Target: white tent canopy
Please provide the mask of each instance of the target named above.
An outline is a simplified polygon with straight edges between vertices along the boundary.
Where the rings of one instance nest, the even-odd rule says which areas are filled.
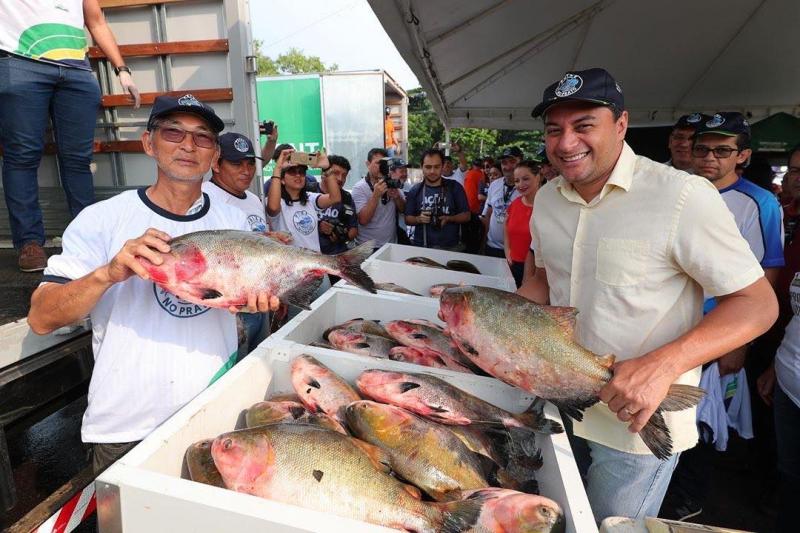
[[[439,116],[447,127],[479,127],[513,129],[541,128],[541,124],[529,115],[547,85],[560,79],[566,70],[605,67],[621,84],[633,125],[669,125],[681,114],[697,111],[737,110],[756,120],[781,111],[800,116],[800,63],[796,40],[800,26],[800,0],[378,0],[368,0],[386,31],[421,83]]]

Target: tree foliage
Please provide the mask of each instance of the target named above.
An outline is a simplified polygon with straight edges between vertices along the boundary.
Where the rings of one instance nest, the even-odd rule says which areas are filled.
[[[543,143],[542,131],[526,131],[471,128],[453,128],[450,133],[451,141],[459,143],[466,154],[468,160],[480,156],[497,156],[505,147],[516,146],[523,151],[526,157],[532,157],[536,155]],[[409,156],[411,164],[418,165],[423,151],[431,147],[436,143],[445,141],[445,131],[422,88],[409,90],[408,129]]]
[[[262,50],[263,42],[259,40],[254,40],[254,48],[257,59],[258,75],[263,76],[269,76],[313,73],[332,72],[338,70],[338,65],[334,63],[326,66],[318,56],[309,56],[304,54],[302,50],[292,47],[287,51],[279,55],[274,59],[263,54]]]

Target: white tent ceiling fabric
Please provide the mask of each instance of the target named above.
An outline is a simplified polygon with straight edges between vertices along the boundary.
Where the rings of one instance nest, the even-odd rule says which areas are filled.
[[[633,126],[669,125],[682,114],[697,111],[741,111],[755,121],[780,111],[800,116],[800,55],[796,40],[800,23],[800,0],[368,0],[380,22],[425,89],[438,115],[448,127],[478,127],[512,129],[541,128],[541,123],[529,115],[547,85],[561,78],[566,70],[605,67],[622,86]]]

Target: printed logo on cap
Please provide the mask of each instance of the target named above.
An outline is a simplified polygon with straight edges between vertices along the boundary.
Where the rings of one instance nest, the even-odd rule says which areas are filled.
[[[202,107],[202,104],[191,94],[186,94],[178,99],[178,104],[185,106],[197,106]]]
[[[555,90],[555,95],[558,97],[567,97],[577,92],[583,86],[583,80],[579,75],[568,73],[561,80]]]
[[[615,87],[617,91],[621,94],[623,92],[619,84],[615,80]]]
[[[713,128],[719,127],[725,123],[725,119],[720,114],[716,114],[706,123],[706,127]]]
[[[699,113],[692,113],[686,118],[686,122],[690,124],[694,124],[699,122],[702,118],[702,115]]]
[[[240,137],[235,140],[233,144],[235,149],[240,152],[244,153],[248,152],[250,148],[249,144],[246,139]]]

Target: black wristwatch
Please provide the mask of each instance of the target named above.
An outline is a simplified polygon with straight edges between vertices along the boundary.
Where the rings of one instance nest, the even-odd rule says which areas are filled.
[[[126,72],[130,74],[131,74],[131,71],[129,67],[125,65],[122,65],[118,67],[114,67],[114,71],[117,76],[119,76],[120,72]]]

